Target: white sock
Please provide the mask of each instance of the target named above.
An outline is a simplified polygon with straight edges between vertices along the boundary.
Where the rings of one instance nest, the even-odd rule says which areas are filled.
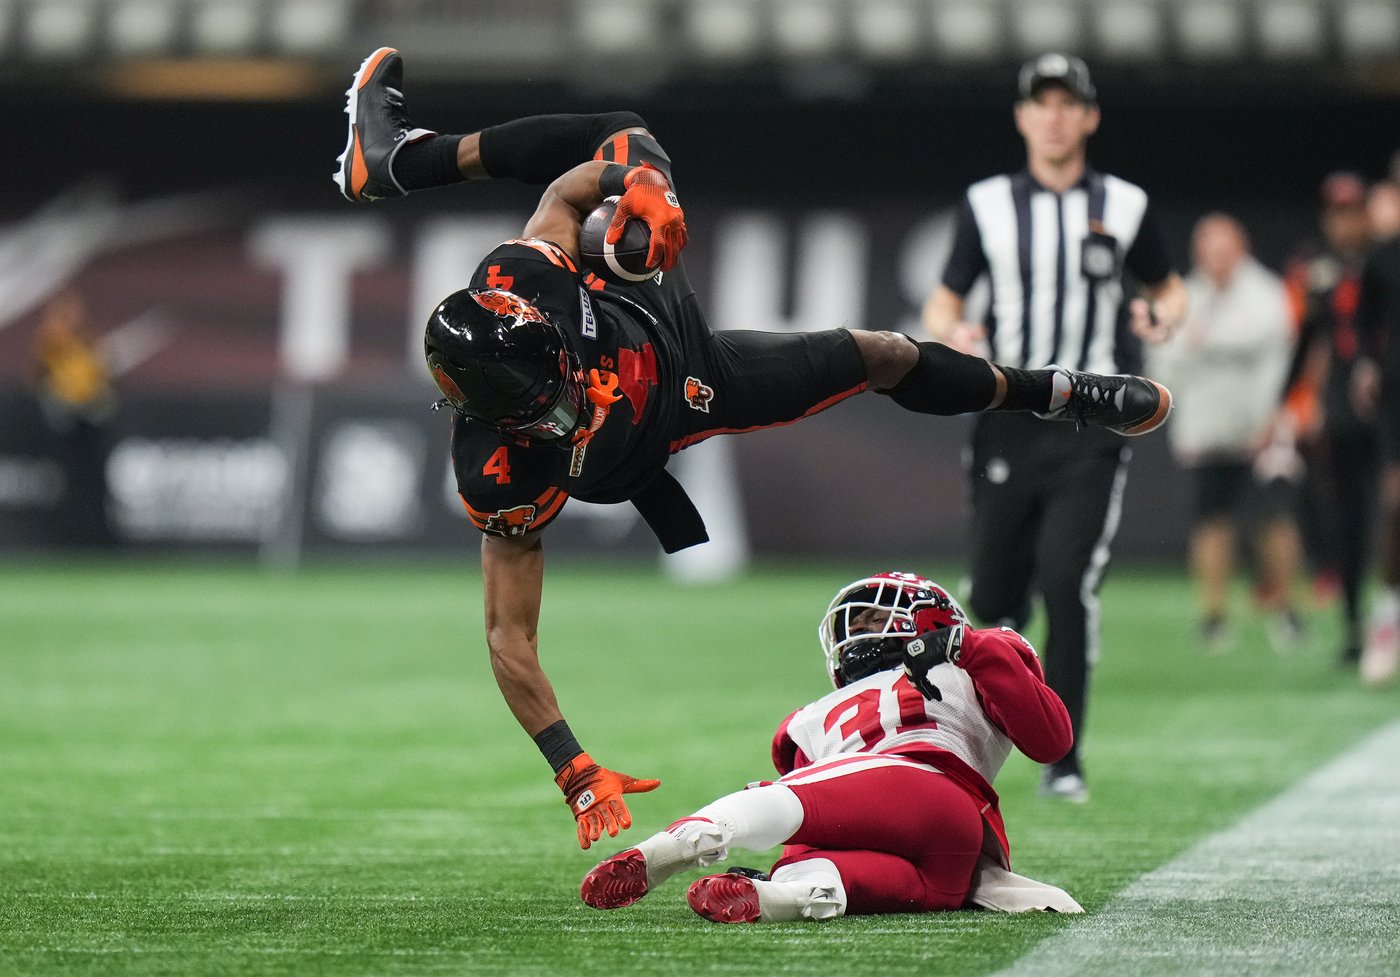
[[[801,803],[791,789],[782,784],[770,784],[733,793],[717,800],[699,810],[695,816],[708,819],[727,830],[726,843],[751,851],[764,851],[788,840],[801,827],[804,815]]]
[[[729,841],[732,833],[728,827],[701,816],[697,815],[676,822],[663,831],[651,836],[636,846],[646,860],[648,889],[654,888],[677,873],[693,867],[710,865],[727,857]]]
[[[1377,593],[1372,604],[1371,617],[1372,627],[1380,627],[1396,622],[1400,617],[1400,588],[1384,588]]]
[[[737,792],[719,799],[636,845],[646,859],[648,888],[654,888],[677,873],[690,868],[707,866],[728,858],[730,845],[762,852],[785,841],[797,831],[803,820],[802,804],[788,787],[774,784]]]
[[[782,866],[774,873],[770,882],[754,881],[760,905],[760,922],[775,922],[834,919],[844,915],[847,907],[847,896],[837,868],[829,859],[812,858]]]

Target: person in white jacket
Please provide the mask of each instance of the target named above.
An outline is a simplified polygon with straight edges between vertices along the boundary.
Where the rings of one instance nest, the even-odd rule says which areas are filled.
[[[1295,518],[1295,489],[1303,470],[1290,433],[1275,423],[1279,392],[1289,364],[1293,341],[1290,312],[1282,280],[1252,257],[1246,231],[1236,219],[1220,212],[1201,217],[1192,233],[1193,268],[1187,280],[1191,314],[1175,336],[1155,351],[1154,366],[1176,391],[1176,408],[1169,434],[1174,457],[1192,476],[1194,498],[1190,558],[1202,605],[1201,636],[1206,645],[1221,651],[1231,642],[1227,619],[1229,587],[1235,564],[1238,531],[1249,515],[1255,527],[1258,594],[1272,613],[1270,636],[1278,646],[1294,642],[1302,630],[1292,597],[1301,564],[1301,546]]]

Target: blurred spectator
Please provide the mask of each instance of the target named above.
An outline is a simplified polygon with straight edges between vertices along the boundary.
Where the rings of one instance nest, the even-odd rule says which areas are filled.
[[[1361,267],[1372,236],[1366,210],[1366,185],[1359,175],[1335,172],[1321,184],[1321,221],[1325,250],[1295,265],[1294,274],[1301,293],[1301,324],[1297,347],[1285,388],[1290,407],[1281,413],[1281,423],[1298,426],[1309,465],[1309,483],[1314,509],[1306,514],[1327,544],[1341,585],[1344,638],[1338,663],[1354,667],[1361,655],[1361,594],[1370,547],[1378,457],[1377,434],[1373,415],[1355,410],[1349,393],[1360,350],[1355,320],[1360,289]],[[1299,389],[1312,383],[1319,387],[1317,412],[1311,415],[1299,410]]]
[[[102,545],[111,541],[105,514],[105,468],[107,448],[105,425],[115,410],[116,400],[108,366],[100,348],[88,332],[86,307],[77,293],[65,292],[53,298],[43,310],[34,343],[34,372],[38,397],[43,413],[55,435],[55,454],[62,467],[66,482],[64,500],[57,513],[56,538],[80,545]]]
[[[1382,243],[1400,235],[1400,184],[1384,179],[1372,185],[1367,197],[1367,212],[1372,236],[1375,242]]]
[[[1372,250],[1362,270],[1356,317],[1362,356],[1353,375],[1350,392],[1356,412],[1377,417],[1383,468],[1381,488],[1381,580],[1384,589],[1376,598],[1365,645],[1360,660],[1361,677],[1370,685],[1387,684],[1400,670],[1400,237],[1391,236]]]
[[[1179,333],[1154,352],[1151,372],[1174,390],[1174,417],[1168,429],[1174,457],[1190,472],[1195,493],[1189,558],[1201,597],[1201,640],[1218,651],[1229,644],[1227,621],[1229,586],[1235,566],[1238,530],[1248,522],[1255,524],[1255,567],[1271,616],[1271,636],[1280,649],[1295,642],[1302,629],[1293,598],[1302,554],[1294,513],[1296,488],[1303,469],[1287,431],[1276,445],[1270,442],[1280,385],[1288,367],[1292,343],[1292,323],[1283,281],[1252,257],[1246,232],[1237,219],[1215,212],[1198,221],[1192,238],[1193,268],[1187,280],[1190,313]]]

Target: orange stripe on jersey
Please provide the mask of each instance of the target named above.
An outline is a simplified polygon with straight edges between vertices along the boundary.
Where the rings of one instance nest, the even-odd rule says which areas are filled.
[[[505,243],[522,245],[533,249],[542,254],[557,266],[565,268],[572,272],[577,273],[577,267],[567,253],[553,243],[535,238],[530,239],[516,239]]]
[[[468,514],[470,521],[479,529],[484,529],[488,520],[495,514],[481,511],[474,508],[468,503],[465,497],[461,497],[462,503]]]
[[[556,487],[549,487],[532,503],[496,511],[487,511],[476,509],[462,496],[462,502],[473,525],[481,531],[506,536],[521,535],[540,530],[557,515],[568,498],[568,493]]]
[[[538,508],[532,528],[540,528],[557,514],[569,497],[567,493],[560,489],[555,488],[545,491],[535,502]]]
[[[797,418],[765,425],[756,425],[744,428],[719,428],[698,432],[671,442],[669,453],[674,453],[714,436],[724,434],[738,434],[788,425],[804,418],[812,416],[866,389],[868,384],[864,381],[858,385],[835,395],[815,405]]]
[[[613,158],[617,163],[631,164],[628,156],[629,144],[629,138],[627,133],[622,133],[614,138],[613,143]]]

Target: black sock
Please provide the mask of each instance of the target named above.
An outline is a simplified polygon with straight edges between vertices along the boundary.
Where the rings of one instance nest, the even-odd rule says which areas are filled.
[[[995,395],[996,381],[991,365],[981,358],[959,352],[939,343],[917,343],[919,358],[915,365],[899,384],[885,393],[900,406],[914,412],[947,416],[986,410]]]
[[[461,135],[439,135],[401,147],[394,158],[392,168],[394,177],[406,192],[446,186],[467,180],[457,167],[457,151]]]
[[[1044,412],[1049,409],[1053,391],[1053,370],[1036,370],[1026,371],[999,365],[998,367],[1007,379],[1007,392],[1003,401],[995,410],[1012,410]]]

